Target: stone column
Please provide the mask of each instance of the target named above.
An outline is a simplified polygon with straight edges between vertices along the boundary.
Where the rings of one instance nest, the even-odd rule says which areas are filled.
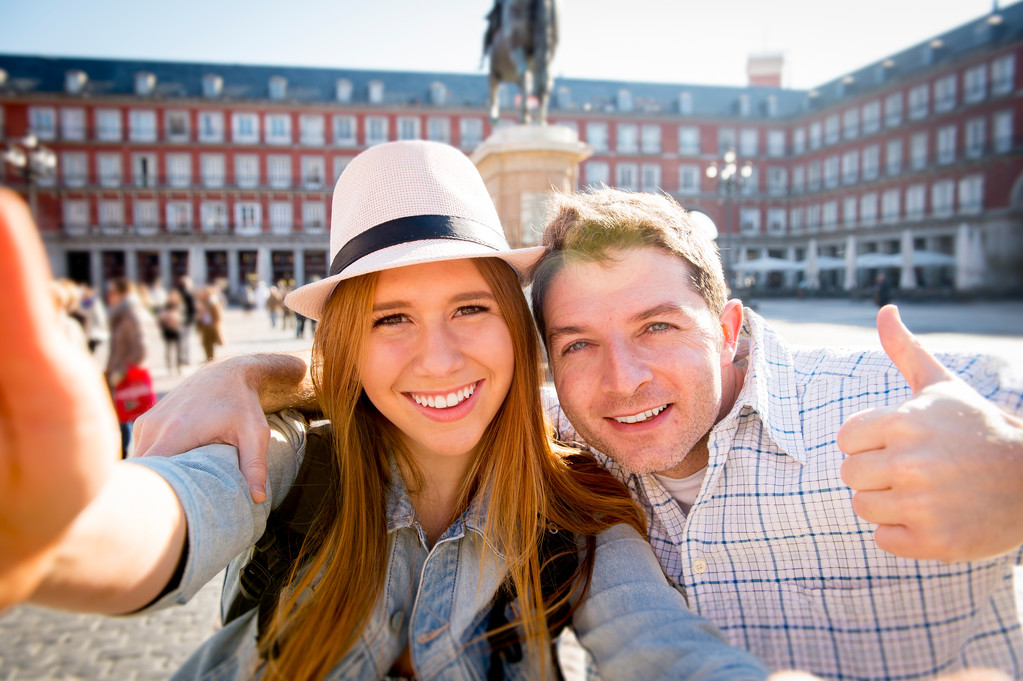
[[[271,284],[276,283],[273,279],[273,274],[270,248],[266,246],[259,246],[257,253],[257,276],[259,280],[270,282]]]
[[[294,248],[294,271],[293,273],[296,287],[301,286],[305,284],[304,255],[304,248]]]
[[[170,252],[169,247],[163,247],[158,253],[158,262],[160,270],[160,280],[165,289],[169,290],[173,285],[173,278],[171,273],[170,256]]]
[[[100,249],[95,248],[90,251],[90,262],[91,284],[94,289],[101,295],[105,293],[103,288],[102,253]]]
[[[145,283],[139,281],[138,262],[138,254],[136,249],[125,249],[124,253],[125,263],[125,275],[128,280],[135,283]]]
[[[227,249],[228,286],[228,290],[231,297],[234,298],[239,294],[243,284],[240,279],[240,274],[239,251],[236,249]]]
[[[203,287],[207,285],[207,272],[205,256],[205,250],[200,246],[196,245],[189,248],[189,255],[188,272],[195,288]]]

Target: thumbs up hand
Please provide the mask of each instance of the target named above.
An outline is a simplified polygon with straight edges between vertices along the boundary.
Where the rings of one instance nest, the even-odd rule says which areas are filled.
[[[920,345],[902,322],[895,306],[885,306],[878,313],[877,326],[882,346],[911,387],[914,396],[900,405],[865,410],[850,417],[838,432],[837,444],[849,456],[842,464],[842,478],[855,492],[852,509],[865,521],[879,525],[874,537],[879,547],[898,556],[917,559],[936,559],[948,562],[983,558],[1002,554],[1023,544],[1023,421],[992,404],[948,370]]]

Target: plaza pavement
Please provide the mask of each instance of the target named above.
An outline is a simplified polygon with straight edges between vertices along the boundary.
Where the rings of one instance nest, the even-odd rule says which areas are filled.
[[[216,627],[220,582],[214,578],[189,605],[150,615],[113,618],[62,613],[32,606],[19,606],[0,616],[0,681],[66,681],[92,679],[115,679],[119,681],[156,681],[166,679]],[[962,304],[911,304],[902,306],[903,317],[927,347],[940,351],[959,349],[988,352],[1004,358],[1023,376],[1023,301]],[[876,346],[875,307],[870,302],[837,300],[752,300],[755,306],[790,343]],[[294,330],[271,329],[266,314],[228,309],[224,321],[225,347],[218,348],[217,357],[244,353],[300,350],[310,346],[308,327],[303,341],[295,338]],[[162,394],[178,383],[181,377],[163,367],[162,344],[152,328],[152,368],[158,391]],[[1023,609],[1023,573],[1018,573],[1017,592]],[[199,361],[203,353],[196,340],[192,352],[193,360]]]

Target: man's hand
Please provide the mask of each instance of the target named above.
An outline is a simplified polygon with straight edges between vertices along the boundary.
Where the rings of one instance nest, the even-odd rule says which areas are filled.
[[[866,521],[879,525],[874,538],[881,549],[906,558],[952,561],[978,559],[1002,554],[1023,544],[1023,421],[990,403],[954,375],[925,350],[902,323],[895,306],[887,306],[878,311],[877,326],[882,346],[909,384],[914,396],[901,405],[866,410],[850,417],[838,433],[838,447],[851,456],[843,462],[842,477],[855,490],[853,510]]]
[[[119,454],[119,432],[110,397],[101,373],[83,349],[68,341],[62,330],[48,292],[49,267],[26,205],[15,194],[0,188],[0,320],[0,419],[0,609],[27,598],[36,588],[54,561],[54,548],[76,516],[98,493]]]
[[[258,503],[266,499],[265,483],[267,468],[266,455],[270,432],[264,413],[288,407],[308,407],[311,401],[307,374],[308,362],[304,355],[255,355],[232,357],[202,368],[161,399],[156,406],[137,420],[134,427],[135,456],[172,456],[206,444],[221,443],[233,445],[239,450],[239,467],[248,483],[252,499]]]

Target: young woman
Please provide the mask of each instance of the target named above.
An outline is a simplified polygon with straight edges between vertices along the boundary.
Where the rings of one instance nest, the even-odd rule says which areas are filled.
[[[483,182],[465,155],[446,144],[401,142],[375,146],[352,161],[336,185],[332,217],[330,275],[291,293],[286,304],[320,323],[313,350],[317,395],[332,428],[328,478],[336,482],[296,560],[280,568],[288,577],[270,620],[263,628],[254,609],[232,621],[195,653],[176,678],[203,679],[554,678],[548,620],[565,617],[606,678],[760,679],[767,672],[755,658],[720,641],[709,624],[688,612],[679,593],[668,585],[641,533],[644,521],[624,488],[595,463],[569,462],[569,451],[552,444],[540,404],[540,349],[517,275],[537,258],[541,249],[510,250]],[[76,520],[48,577],[32,599],[39,603],[120,613],[183,601],[255,542],[293,484],[306,444],[306,426],[294,413],[273,416],[266,504],[253,504],[232,447],[211,446],[177,457],[122,464],[95,502]],[[544,586],[542,550],[546,534],[563,534],[576,558],[559,584]],[[506,638],[492,635],[501,591],[508,595]]]

